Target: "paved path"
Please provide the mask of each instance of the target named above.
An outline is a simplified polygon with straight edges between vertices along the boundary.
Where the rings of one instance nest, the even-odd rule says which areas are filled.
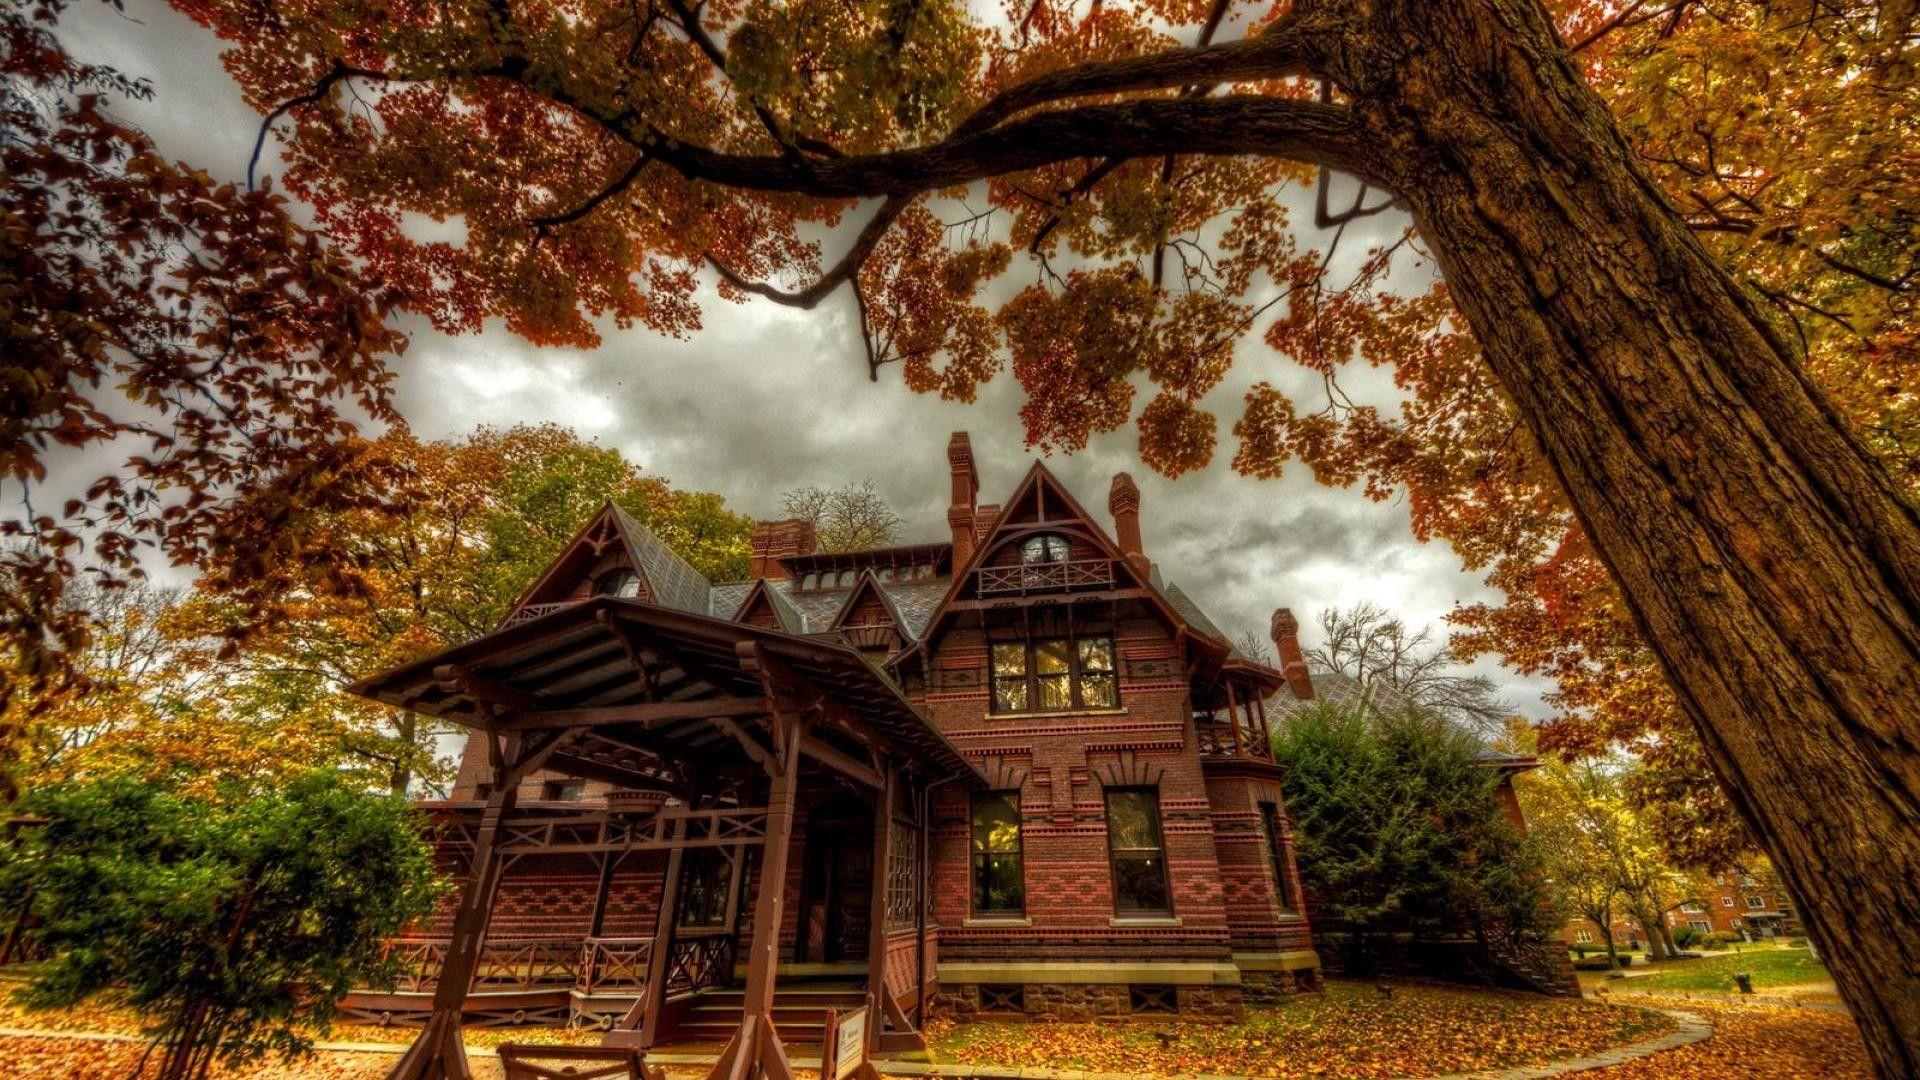
[[[1657,1009],[1678,1021],[1679,1027],[1669,1034],[1585,1057],[1536,1066],[1452,1074],[1433,1080],[1537,1080],[1579,1073],[1640,1059],[1710,1038],[1714,1029],[1703,1017],[1679,1010]],[[1138,1074],[1097,1072],[1014,1065],[942,1065],[895,1060],[874,1062],[880,1074],[903,1077],[961,1078],[965,1080],[1160,1080]],[[0,1037],[48,1038],[98,1042],[141,1043],[148,1041],[138,1036],[107,1032],[69,1031],[0,1027]],[[321,1042],[314,1047],[321,1051],[399,1055],[407,1049],[405,1043]],[[666,1066],[696,1066],[713,1064],[714,1055],[661,1053],[648,1055],[648,1062]],[[1179,1080],[1258,1080],[1262,1078],[1225,1074],[1190,1074]],[[815,1058],[793,1058],[795,1068],[818,1069],[821,1063]],[[491,1053],[475,1047],[471,1054]]]

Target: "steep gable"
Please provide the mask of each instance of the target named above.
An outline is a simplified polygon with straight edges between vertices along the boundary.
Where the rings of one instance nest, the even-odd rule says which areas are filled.
[[[731,617],[733,621],[794,634],[806,633],[806,619],[779,590],[772,587],[766,578],[756,580]]]
[[[505,621],[511,622],[545,612],[550,606],[573,602],[597,595],[616,595],[686,611],[706,613],[710,583],[647,528],[610,501],[583,526],[513,606]]]

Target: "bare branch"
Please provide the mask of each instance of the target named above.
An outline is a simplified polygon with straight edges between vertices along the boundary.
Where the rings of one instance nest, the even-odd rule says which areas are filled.
[[[729,284],[736,288],[788,306],[810,310],[841,284],[855,275],[890,226],[911,201],[907,196],[894,196],[887,199],[860,232],[847,252],[827,271],[811,284],[799,290],[787,290],[745,278],[708,252],[705,256],[710,266]]]
[[[637,154],[627,170],[619,177],[574,209],[559,214],[531,219],[530,223],[542,236],[550,228],[579,220],[587,216],[608,199],[627,190],[639,176],[651,159],[649,154],[642,152]]]

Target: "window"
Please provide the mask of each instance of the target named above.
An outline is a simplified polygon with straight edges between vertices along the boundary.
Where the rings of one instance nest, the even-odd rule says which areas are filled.
[[[1021,562],[1028,565],[1062,563],[1069,561],[1071,549],[1067,540],[1061,536],[1048,534],[1031,537],[1021,544]]]
[[[1731,927],[1737,930],[1741,925],[1741,920],[1737,917],[1733,917],[1728,920]]]
[[[994,712],[1055,711],[1117,707],[1119,702],[1113,637],[1104,634],[1074,638],[1058,637],[992,642],[990,659]]]
[[[684,866],[680,899],[678,926],[690,928],[722,928],[725,924],[732,865],[725,852],[712,848],[688,850],[684,855]]]
[[[1171,912],[1156,790],[1121,789],[1107,791],[1106,806],[1115,906],[1118,913],[1166,914]]]
[[[1277,807],[1273,803],[1261,802],[1259,806],[1260,826],[1269,868],[1274,884],[1276,901],[1282,910],[1293,911],[1296,907],[1291,891],[1291,884],[1286,873],[1282,833],[1279,827]]]
[[[1702,913],[1706,910],[1699,902],[1689,901],[1682,904],[1682,911],[1689,914],[1697,914]]]
[[[1581,944],[1589,944],[1593,943],[1593,934],[1591,930],[1582,928],[1575,931],[1575,942]]]
[[[1756,895],[1747,895],[1746,902],[1748,908],[1754,910],[1764,909],[1765,905],[1763,898]]]
[[[633,570],[625,568],[618,568],[605,573],[594,582],[594,595],[627,598],[637,597],[639,590],[639,577]]]
[[[1709,921],[1700,919],[1690,920],[1688,924],[1694,930],[1704,933],[1711,932],[1711,925]]]
[[[580,780],[550,780],[543,783],[541,797],[542,801],[578,801],[585,797],[585,782]]]
[[[974,913],[984,915],[1019,915],[1024,913],[1024,887],[1021,838],[1021,822],[1017,790],[976,794],[972,809],[971,867],[972,871],[972,908]]]
[[[1724,895],[1720,898],[1723,906],[1731,908],[1736,904],[1733,897]]]

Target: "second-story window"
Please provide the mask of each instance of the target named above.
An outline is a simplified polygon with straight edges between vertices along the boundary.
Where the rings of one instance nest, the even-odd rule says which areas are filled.
[[[1107,634],[1074,637],[1052,637],[992,642],[990,662],[994,712],[1060,711],[1117,707],[1118,703],[1117,678],[1113,638]]]

